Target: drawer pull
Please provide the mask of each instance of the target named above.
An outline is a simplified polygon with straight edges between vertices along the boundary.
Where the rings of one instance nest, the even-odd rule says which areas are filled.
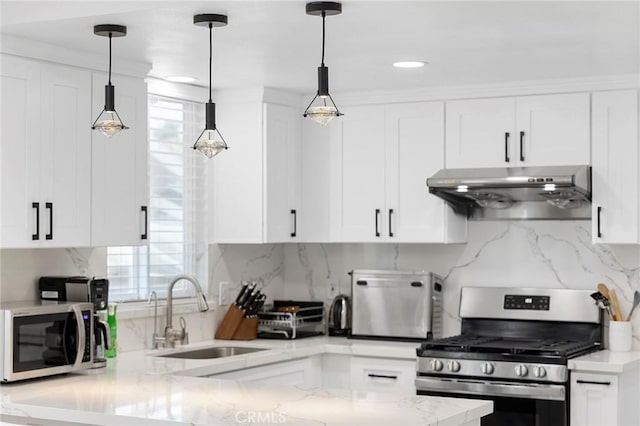
[[[592,384],[597,385],[610,386],[611,384],[611,382],[607,381],[597,381],[581,380],[577,380],[576,383],[581,384]]]
[[[380,378],[393,380],[397,380],[398,378],[398,376],[389,375],[373,374],[368,374],[368,377],[373,378]]]

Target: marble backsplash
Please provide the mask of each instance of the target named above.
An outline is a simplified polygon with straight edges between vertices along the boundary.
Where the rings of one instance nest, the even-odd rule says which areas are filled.
[[[594,289],[600,281],[617,290],[622,311],[628,314],[635,289],[640,291],[640,246],[609,246],[591,244],[590,221],[502,221],[498,222],[469,222],[468,244],[445,245],[424,244],[285,244],[284,291],[287,297],[323,300],[329,304],[335,293],[350,293],[349,270],[358,269],[424,270],[435,272],[444,278],[444,311],[443,326],[445,335],[459,333],[460,323],[457,313],[461,286],[549,287],[554,288]],[[633,318],[635,347],[640,348],[640,312]]]
[[[197,313],[194,303],[176,307],[175,313],[186,318],[191,342],[210,339],[228,306],[218,306],[220,281],[231,283],[230,294],[234,296],[242,280],[259,280],[269,299],[284,298],[307,300],[323,300],[328,306],[335,295],[350,292],[350,279],[348,272],[353,269],[431,270],[444,278],[445,335],[459,332],[457,312],[460,288],[466,286],[554,287],[561,288],[594,289],[599,281],[617,289],[623,312],[629,311],[634,290],[640,290],[640,246],[591,245],[590,222],[544,221],[514,221],[509,222],[470,222],[469,227],[469,243],[453,245],[429,244],[286,244],[252,245],[210,245],[208,251],[208,284],[207,294],[211,310],[205,313]],[[40,275],[66,274],[101,275],[106,274],[106,250],[102,248],[88,249],[58,249],[0,250],[0,301],[33,299],[37,297],[35,282]],[[119,344],[122,351],[136,350],[150,347],[153,330],[153,307],[143,302],[124,305],[119,315]],[[640,349],[640,313],[634,319],[634,344]],[[164,324],[164,309],[160,306],[159,328]]]

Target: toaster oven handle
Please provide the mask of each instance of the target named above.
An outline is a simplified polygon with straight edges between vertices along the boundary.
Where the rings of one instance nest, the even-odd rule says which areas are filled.
[[[84,355],[84,351],[86,343],[86,339],[85,326],[82,312],[78,304],[74,304],[71,308],[75,315],[77,327],[78,339],[76,358],[73,367],[75,368],[79,367],[82,361]]]

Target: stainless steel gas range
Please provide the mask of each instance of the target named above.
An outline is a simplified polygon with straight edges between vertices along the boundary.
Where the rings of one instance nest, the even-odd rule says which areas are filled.
[[[461,289],[460,315],[462,322],[461,335],[423,342],[418,349],[416,388],[419,395],[490,399],[494,401],[494,413],[482,419],[482,426],[565,426],[569,424],[569,374],[567,360],[600,349],[602,338],[602,316],[590,297],[590,291],[561,289],[530,289],[465,287]]]

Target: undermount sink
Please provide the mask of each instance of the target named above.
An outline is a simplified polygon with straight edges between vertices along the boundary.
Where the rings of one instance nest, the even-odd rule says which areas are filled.
[[[262,348],[240,347],[226,346],[224,347],[212,347],[206,348],[160,355],[157,357],[181,358],[184,359],[207,359],[227,357],[267,350]]]

